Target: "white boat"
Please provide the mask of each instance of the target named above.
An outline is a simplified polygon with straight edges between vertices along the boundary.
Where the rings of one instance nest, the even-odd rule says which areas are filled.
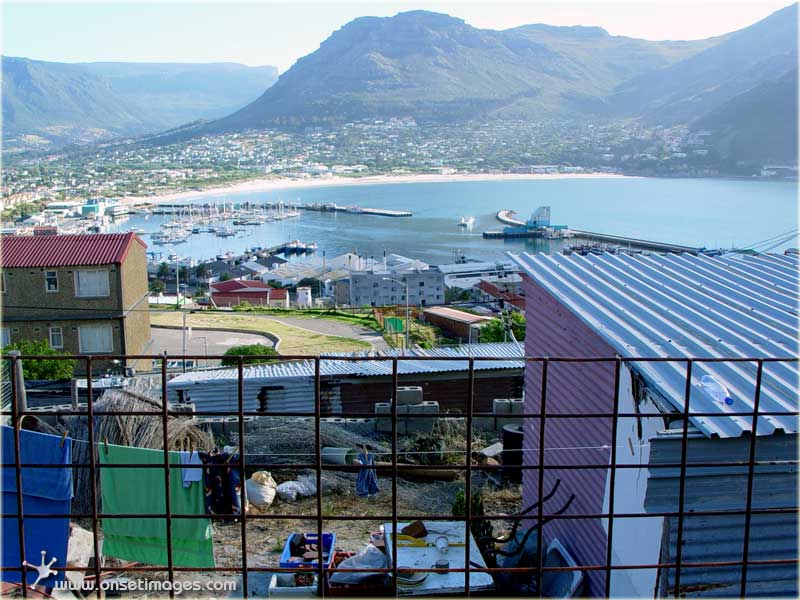
[[[470,228],[473,226],[475,221],[474,217],[463,217],[459,220],[458,225],[460,227]]]

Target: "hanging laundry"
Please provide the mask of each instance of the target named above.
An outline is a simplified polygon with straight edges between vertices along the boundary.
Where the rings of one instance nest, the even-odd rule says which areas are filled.
[[[180,451],[181,464],[185,466],[190,464],[192,467],[182,469],[182,478],[184,487],[188,487],[195,482],[202,482],[203,480],[204,469],[202,467],[203,464],[197,451],[191,450],[193,451]]]
[[[206,511],[209,515],[222,514],[242,514],[241,496],[242,492],[242,482],[241,469],[235,465],[239,460],[238,453],[223,452],[209,453],[199,452],[200,458],[205,465],[204,476]]]
[[[166,501],[163,451],[101,444],[98,450],[101,465],[148,464],[154,467],[128,468],[101,468],[101,478],[102,512],[106,514],[166,514]],[[102,526],[104,539],[103,552],[106,556],[156,565],[168,565],[167,530],[165,518],[138,517],[134,518],[102,518]],[[210,520],[206,519],[173,517],[171,521],[173,565],[183,567],[215,567]],[[204,492],[200,485],[184,486],[179,452],[169,452],[170,476],[170,507],[173,514],[205,515]]]
[[[371,452],[371,446],[362,444],[361,449],[357,456],[356,462],[364,467],[359,470],[356,481],[356,494],[361,497],[373,498],[379,491],[379,487],[376,469],[374,468],[375,462],[374,456]]]
[[[25,559],[29,568],[26,579],[28,584],[37,584],[49,587],[64,579],[63,568],[66,564],[69,533],[69,517],[39,518],[25,518],[35,514],[69,514],[73,489],[71,457],[72,439],[30,431],[20,430],[20,463],[58,464],[67,467],[39,468],[21,468],[22,507]],[[2,521],[2,567],[21,567],[22,558],[19,543],[19,518],[6,518],[10,515],[18,515],[16,468],[16,446],[12,427],[2,426],[0,430],[3,466],[2,471],[2,514],[6,517]],[[2,571],[2,581],[21,583],[22,573]]]

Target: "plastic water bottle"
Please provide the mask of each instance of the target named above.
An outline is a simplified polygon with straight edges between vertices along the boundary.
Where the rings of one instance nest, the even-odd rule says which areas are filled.
[[[726,387],[713,377],[714,376],[706,375],[701,378],[700,385],[712,398],[714,401],[724,405],[731,406],[735,404]]]

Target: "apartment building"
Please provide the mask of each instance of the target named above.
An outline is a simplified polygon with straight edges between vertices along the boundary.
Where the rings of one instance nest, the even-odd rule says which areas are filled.
[[[382,306],[406,303],[406,285],[408,289],[408,304],[416,306],[427,306],[445,303],[445,289],[444,274],[435,267],[425,269],[415,269],[398,273],[380,270],[359,272],[351,272],[349,279],[338,282],[337,300],[347,298],[347,304],[354,306]]]
[[[21,340],[46,339],[54,349],[74,354],[90,354],[99,357],[92,363],[99,371],[111,365],[111,359],[103,360],[103,355],[133,355],[147,352],[151,341],[148,302],[147,266],[144,242],[133,233],[117,234],[7,236],[0,239],[1,294],[3,307],[2,322],[2,345]],[[123,361],[124,366],[143,367],[134,360]],[[86,365],[78,363],[77,370],[82,372]]]

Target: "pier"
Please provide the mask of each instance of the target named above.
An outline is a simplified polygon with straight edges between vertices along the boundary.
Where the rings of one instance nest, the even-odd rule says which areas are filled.
[[[525,222],[512,218],[517,214],[512,210],[504,209],[496,212],[496,218],[501,222],[507,225],[516,226],[525,226]]]
[[[587,240],[617,244],[617,245],[634,247],[638,249],[662,252],[689,253],[697,254],[701,252],[701,248],[635,238],[566,228],[561,237],[575,237]],[[554,239],[547,227],[535,227],[528,223],[516,219],[514,210],[503,209],[496,213],[496,218],[503,223],[510,226],[500,231],[489,231],[483,232],[483,239],[508,239],[541,238]]]
[[[579,238],[597,241],[614,243],[623,246],[632,246],[637,248],[662,252],[687,253],[697,254],[701,252],[701,248],[680,245],[621,236],[571,229],[570,231],[574,236]]]
[[[352,214],[362,214],[374,216],[397,217],[410,217],[414,214],[410,211],[372,208],[356,206],[343,206],[332,203],[327,203],[323,204],[312,204],[296,205],[295,208],[312,211],[323,212],[340,212]]]

